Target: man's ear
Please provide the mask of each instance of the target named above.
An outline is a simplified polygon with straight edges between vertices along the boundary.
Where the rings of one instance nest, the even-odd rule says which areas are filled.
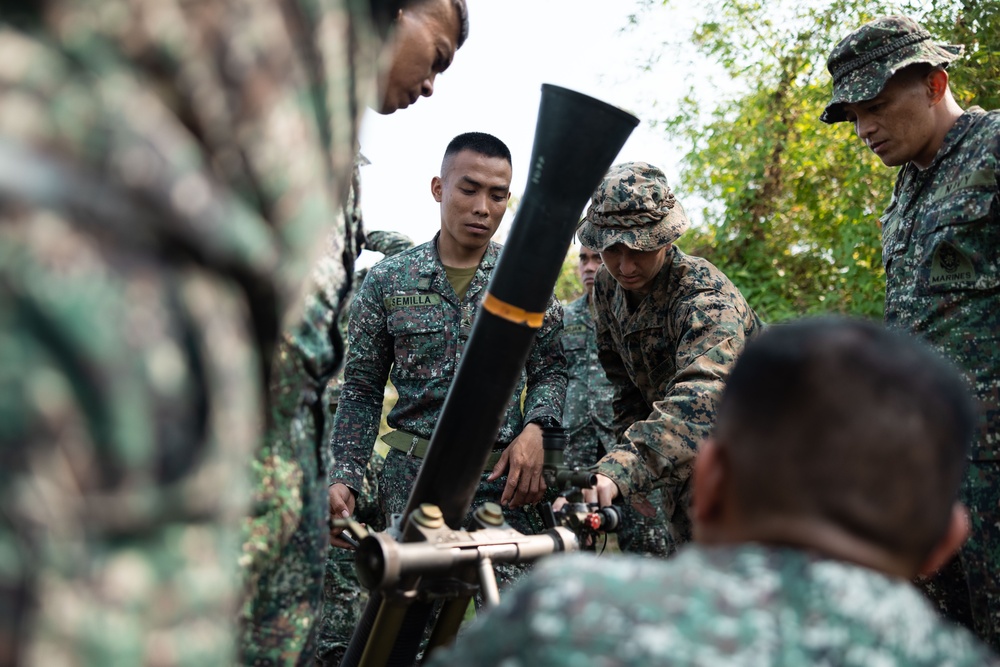
[[[940,102],[944,97],[948,88],[949,77],[946,71],[940,68],[936,68],[927,74],[924,82],[927,91],[930,104],[934,105]]]
[[[434,198],[436,202],[440,203],[442,200],[443,188],[443,184],[442,179],[438,176],[432,177],[431,186],[431,191]]]
[[[716,522],[722,514],[729,474],[728,458],[724,447],[710,436],[703,442],[695,459],[694,465],[692,487],[693,500],[692,505],[692,516],[695,524],[707,525]]]
[[[970,522],[967,508],[961,502],[956,502],[953,506],[950,521],[945,534],[927,557],[918,574],[922,576],[929,576],[935,573],[949,561],[958,551],[968,538],[970,531]]]

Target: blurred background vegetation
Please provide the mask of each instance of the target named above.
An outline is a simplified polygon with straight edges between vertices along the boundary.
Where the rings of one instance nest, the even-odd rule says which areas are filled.
[[[673,184],[681,202],[705,202],[700,214],[705,223],[683,235],[678,244],[684,251],[707,258],[726,272],[765,320],[774,322],[813,313],[834,312],[880,319],[883,311],[884,277],[881,261],[879,216],[889,201],[896,169],[885,168],[854,134],[850,124],[826,125],[818,120],[832,90],[825,59],[837,42],[857,26],[882,15],[903,13],[917,19],[941,41],[966,45],[965,55],[951,66],[952,88],[961,106],[977,105],[990,110],[1000,106],[1000,0],[900,2],[844,0],[701,0],[702,18],[693,35],[676,35],[656,49],[660,57],[676,60],[679,67],[708,59],[728,81],[714,82],[694,76],[677,114],[658,121],[685,152],[679,183]],[[577,248],[572,246],[555,292],[564,303],[581,292],[575,272]],[[677,0],[645,0],[633,21],[664,20]],[[713,104],[704,102],[710,86]]]

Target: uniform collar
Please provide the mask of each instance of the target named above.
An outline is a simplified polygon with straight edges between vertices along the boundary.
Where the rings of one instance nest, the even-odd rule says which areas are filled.
[[[976,105],[966,110],[956,121],[946,134],[942,145],[935,156],[930,166],[924,171],[932,173],[936,166],[950,154],[962,141],[966,135],[986,114],[984,110]]]
[[[488,245],[485,253],[479,264],[479,269],[489,271],[494,267],[498,259],[502,246],[491,240]],[[441,260],[437,247],[440,234],[439,230],[429,244],[431,256],[437,268],[443,269],[444,266]]]
[[[432,240],[425,245],[425,257],[431,261],[421,262],[420,284],[423,289],[427,289],[439,275],[441,280],[447,281],[445,270],[438,251],[437,246],[440,235],[440,231],[435,234]],[[485,253],[478,266],[476,274],[470,287],[470,293],[474,294],[478,289],[477,284],[479,280],[488,277],[497,263],[502,246],[491,240],[488,245]]]

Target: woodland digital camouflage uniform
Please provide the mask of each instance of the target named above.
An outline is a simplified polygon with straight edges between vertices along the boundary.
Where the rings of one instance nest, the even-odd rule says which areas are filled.
[[[976,667],[1000,664],[996,657],[967,631],[942,619],[914,587],[905,581],[841,561],[823,559],[798,550],[749,544],[710,548],[688,545],[667,561],[623,557],[612,559],[578,555],[546,559],[485,617],[470,627],[450,650],[433,655],[429,666],[462,665],[517,667],[545,667],[683,665],[707,667],[758,665],[835,665],[841,667]]]
[[[334,661],[339,660],[367,601],[367,593],[361,586],[356,574],[353,551],[330,546],[326,550],[321,613],[318,617],[319,623],[317,643],[314,652],[310,646],[309,654]],[[355,507],[355,518],[373,531],[385,530],[385,526],[378,503],[377,479],[384,463],[384,456],[377,448],[373,448]],[[366,233],[364,248],[391,257],[412,247],[414,242],[404,234],[388,231],[374,231]],[[343,376],[341,372],[327,384],[324,401],[329,410],[322,448],[326,451],[332,435],[332,418],[338,406]],[[351,304],[342,311],[337,326],[345,340]],[[355,273],[355,285],[361,285],[367,273],[367,269],[361,269]],[[328,507],[327,484],[324,478],[322,502]],[[328,535],[328,526],[324,523],[324,535]]]
[[[562,426],[566,429],[567,441],[564,455],[566,465],[582,468],[594,465],[615,443],[613,401],[614,391],[606,376],[598,358],[596,336],[590,300],[586,294],[564,306],[562,345],[567,364],[567,390],[563,411]],[[639,510],[628,505],[623,508],[623,522],[617,533],[618,546],[625,551],[666,557],[674,550],[662,510],[661,491],[655,490],[649,496],[649,502],[643,508],[648,517]]]
[[[662,504],[673,546],[690,540],[691,525],[686,511],[690,501],[689,478],[699,443],[708,435],[728,372],[748,340],[762,329],[763,324],[731,281],[709,261],[685,254],[673,246],[667,250],[661,270],[649,285],[649,292],[635,309],[629,306],[626,292],[603,266],[596,276],[593,294],[599,359],[615,392],[614,403],[616,445],[596,466],[596,471],[614,480],[626,502],[643,502],[629,497],[662,487]],[[583,245],[599,252],[619,243],[643,252],[668,246],[687,228],[688,220],[660,169],[642,161],[615,164],[595,192],[578,235]]]
[[[624,291],[605,269],[597,274],[594,290],[599,358],[614,389],[615,430],[618,442],[596,469],[614,480],[625,496],[662,486],[663,507],[675,546],[690,540],[690,525],[687,515],[691,467],[700,442],[709,434],[727,373],[748,340],[763,327],[759,319],[738,290],[721,271],[706,260],[685,254],[675,247],[670,250],[650,292],[634,312],[629,308]]]
[[[332,228],[349,181],[359,108],[371,98],[378,41],[365,14],[349,14],[344,4],[216,0],[194,3],[161,0],[66,2],[46,1],[46,22],[29,15],[22,31],[0,24],[0,472],[0,662],[45,665],[222,665],[234,660],[239,523],[249,509],[249,467],[266,415],[264,385],[281,316],[295,300],[319,239]],[[7,21],[16,10],[38,11],[33,3],[5,3],[0,15]],[[331,279],[346,292],[350,267],[332,267]],[[351,235],[341,228],[338,258]]]
[[[921,171],[908,164],[900,172],[891,203],[882,218],[883,257],[887,278],[885,324],[916,334],[931,343],[965,370],[980,407],[979,433],[970,453],[972,458],[961,497],[970,510],[973,532],[960,553],[961,573],[950,586],[942,582],[935,593],[954,609],[960,608],[945,588],[970,591],[972,622],[978,635],[1000,648],[1000,420],[1000,274],[997,250],[1000,246],[1000,208],[997,165],[1000,158],[1000,113],[971,108],[958,119],[929,169]],[[958,569],[956,560],[949,573],[954,577]]]
[[[433,240],[373,266],[355,298],[349,330],[350,352],[345,370],[345,380],[336,417],[332,445],[335,464],[329,480],[359,490],[378,429],[385,381],[390,378],[399,396],[387,419],[389,426],[426,439],[430,438],[469,336],[502,246],[491,241],[463,299],[459,302],[437,253],[437,237]],[[566,386],[565,363],[559,340],[562,328],[562,308],[553,297],[531,349],[524,372],[504,413],[498,435],[498,450],[513,441],[527,423],[546,417],[559,421]],[[386,519],[403,511],[422,459],[390,448],[379,482],[380,505]],[[505,511],[508,522],[522,532],[536,532],[542,528],[537,511],[532,507]],[[472,508],[489,501],[498,502],[506,482],[506,475],[487,483],[485,471]],[[519,401],[526,388],[522,412]]]
[[[890,204],[881,217],[883,256],[887,282],[885,321],[888,326],[913,333],[933,345],[965,371],[980,408],[979,428],[961,498],[971,511],[972,532],[959,557],[926,587],[948,614],[966,623],[995,648],[1000,648],[1000,355],[997,348],[1000,341],[1000,171],[1000,112],[971,107],[954,123],[929,168],[921,170],[911,163],[900,168]],[[829,123],[845,120],[842,103],[869,100],[880,92],[891,75],[903,67],[918,63],[946,65],[962,52],[962,46],[937,43],[911,19],[896,16],[879,19],[859,29],[839,43],[827,63],[834,77],[834,95],[822,119]]]

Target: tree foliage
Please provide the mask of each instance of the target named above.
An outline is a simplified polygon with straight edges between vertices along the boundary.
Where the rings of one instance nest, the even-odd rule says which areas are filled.
[[[812,313],[833,312],[881,318],[884,290],[878,219],[891,194],[895,170],[884,167],[853,134],[850,124],[826,125],[818,120],[832,89],[824,61],[835,44],[853,28],[887,13],[906,13],[922,21],[942,39],[973,43],[969,51],[973,74],[954,74],[956,93],[965,104],[974,98],[996,101],[998,66],[997,12],[985,9],[982,3],[940,0],[906,4],[852,0],[798,1],[707,0],[701,4],[703,18],[692,39],[699,51],[741,84],[738,93],[721,102],[707,115],[697,87],[684,99],[678,113],[664,122],[668,130],[687,147],[679,190],[681,197],[692,195],[708,203],[702,212],[705,224],[681,237],[683,249],[714,261],[735,282],[762,317],[773,322]]]
[[[923,17],[923,24],[933,33],[950,42],[966,45],[964,57],[951,68],[952,89],[960,105],[964,107],[974,104],[987,109],[1000,108],[1000,0],[932,0]]]
[[[569,248],[561,268],[554,290],[556,296],[561,303],[565,304],[576,299],[582,295],[584,290],[578,273],[580,245],[573,244]]]

